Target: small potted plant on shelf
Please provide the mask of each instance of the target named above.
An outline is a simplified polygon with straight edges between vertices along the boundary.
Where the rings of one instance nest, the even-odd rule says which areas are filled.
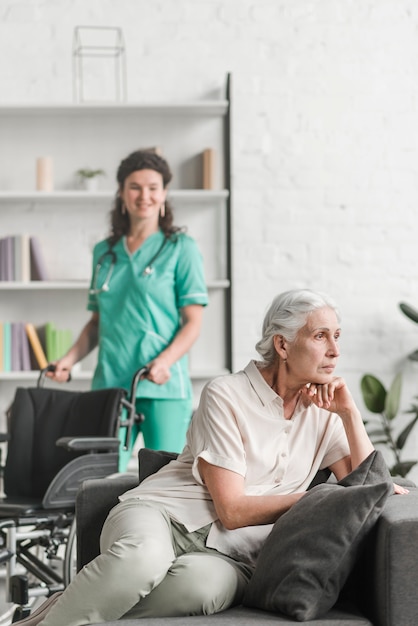
[[[105,173],[103,169],[80,168],[82,169],[77,170],[76,175],[82,188],[91,191],[96,191],[98,187],[98,180],[99,176],[105,176]]]

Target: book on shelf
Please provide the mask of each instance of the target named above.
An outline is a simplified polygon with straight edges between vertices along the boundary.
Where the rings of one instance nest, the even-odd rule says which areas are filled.
[[[215,150],[212,148],[206,148],[202,153],[202,173],[203,181],[202,188],[208,190],[213,190],[215,187]]]
[[[4,238],[0,238],[0,281],[4,281],[5,279],[5,273],[4,256],[5,252],[4,251]]]
[[[0,348],[1,352],[0,359],[0,371],[4,372],[21,371],[30,370],[31,368],[29,349],[29,343],[24,328],[23,322],[12,322],[4,321],[0,323]]]
[[[14,244],[14,280],[24,282],[30,281],[31,277],[30,247],[28,234],[21,234],[13,236]]]
[[[3,372],[11,372],[11,326],[10,322],[5,321],[3,324]]]
[[[0,254],[0,275],[2,281],[14,281],[14,238],[11,236],[6,236],[1,239]]]
[[[31,280],[36,281],[44,281],[49,280],[49,275],[45,261],[42,252],[39,240],[37,236],[30,236],[30,268]]]
[[[22,371],[28,371],[32,369],[30,354],[29,340],[25,330],[25,326],[24,323],[19,323],[19,329],[20,359],[20,366]]]
[[[46,355],[36,328],[33,323],[25,323],[25,330],[29,341],[32,354],[31,364],[33,369],[43,369],[48,366],[48,361]]]
[[[70,330],[64,329],[58,329],[51,321],[45,324],[45,337],[46,353],[48,361],[49,362],[55,361],[61,358],[68,350],[72,344],[72,334]]]
[[[4,323],[0,322],[0,372],[5,370],[4,369],[4,333],[3,324]]]
[[[49,278],[47,267],[42,252],[39,240],[36,236],[30,236],[26,234],[18,234],[4,237],[0,239],[0,281],[14,281],[23,282],[43,280],[48,280]]]
[[[11,371],[20,371],[21,367],[20,366],[20,353],[19,338],[20,334],[19,329],[19,322],[12,322],[11,325]]]

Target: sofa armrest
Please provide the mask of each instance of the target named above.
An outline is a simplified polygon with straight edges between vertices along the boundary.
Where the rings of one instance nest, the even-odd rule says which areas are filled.
[[[118,503],[118,496],[130,489],[138,485],[138,479],[136,475],[130,474],[122,474],[101,479],[93,479],[84,481],[77,492],[76,505],[77,549],[77,571],[99,554],[100,533],[105,520],[111,508]]]
[[[373,623],[377,626],[405,626],[418,623],[418,488],[411,488],[408,495],[394,495],[390,497],[375,528],[374,536],[369,545],[368,553],[369,561],[369,574],[370,606],[373,616]]]

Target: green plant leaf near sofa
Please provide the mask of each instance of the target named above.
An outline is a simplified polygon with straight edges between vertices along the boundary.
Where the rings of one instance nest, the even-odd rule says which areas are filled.
[[[388,390],[378,378],[371,374],[365,374],[361,380],[361,390],[365,405],[371,413],[379,415],[379,421],[371,423],[365,421],[370,438],[375,445],[384,445],[392,454],[395,460],[390,468],[391,475],[405,477],[413,467],[417,464],[418,460],[409,460],[405,461],[401,459],[401,453],[418,420],[418,404],[413,404],[405,413],[411,413],[415,417],[396,435],[397,425],[397,419],[399,415],[402,386],[402,374],[398,373],[394,378]]]
[[[413,322],[418,324],[418,310],[406,303],[402,302],[399,303],[399,307],[403,314]],[[412,361],[418,361],[418,348],[408,355],[408,359]]]

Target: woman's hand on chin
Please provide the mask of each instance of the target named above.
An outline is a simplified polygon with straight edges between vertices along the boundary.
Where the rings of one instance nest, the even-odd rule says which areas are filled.
[[[342,417],[346,414],[350,414],[354,410],[358,410],[344,379],[340,377],[335,377],[329,382],[324,384],[312,383],[308,386],[304,388],[303,392],[311,399],[313,403],[317,406],[338,414]]]

